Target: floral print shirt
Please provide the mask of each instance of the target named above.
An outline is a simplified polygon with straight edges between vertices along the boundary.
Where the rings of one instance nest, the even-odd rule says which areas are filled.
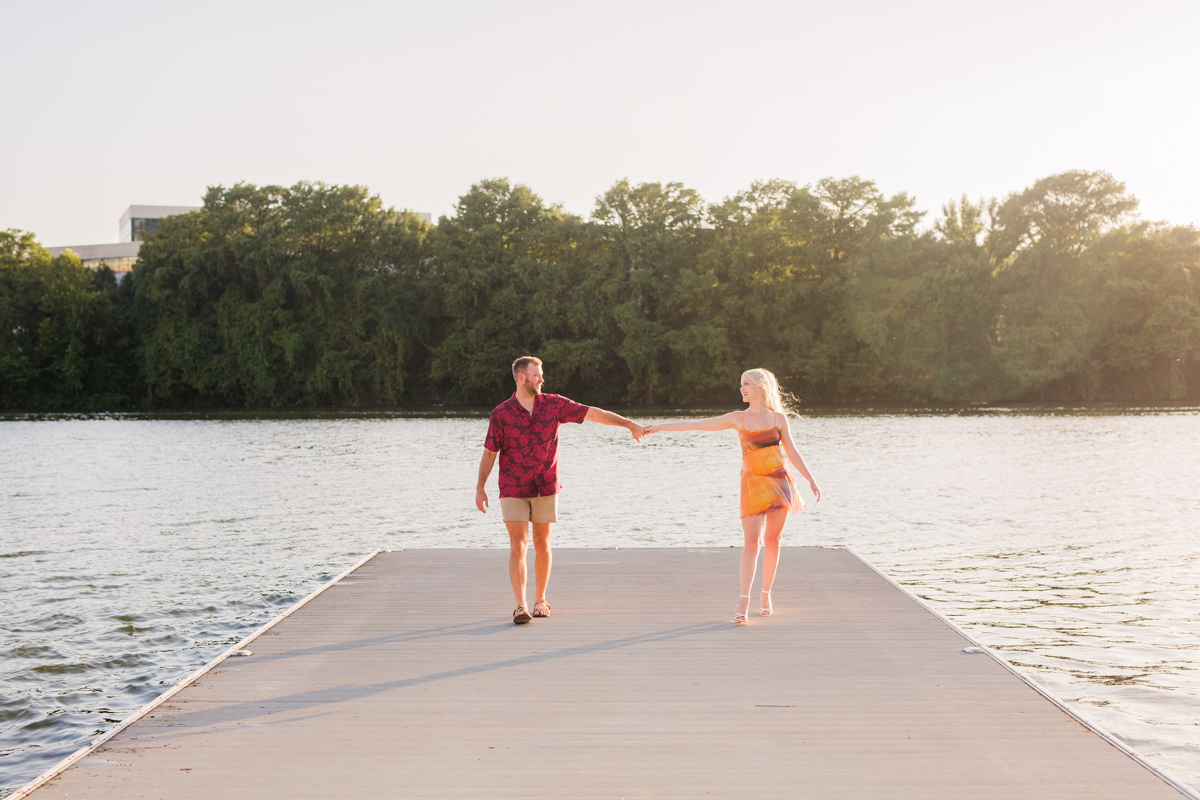
[[[590,408],[560,395],[542,394],[535,396],[532,414],[526,411],[515,395],[495,408],[491,414],[484,446],[487,450],[499,453],[499,497],[527,498],[557,494],[561,488],[557,471],[558,427],[565,422],[582,423]]]

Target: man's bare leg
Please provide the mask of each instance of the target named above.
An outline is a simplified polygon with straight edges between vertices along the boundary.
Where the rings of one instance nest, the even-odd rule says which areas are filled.
[[[524,521],[505,521],[510,538],[510,551],[509,566],[510,580],[517,606],[526,606],[526,593],[527,575],[526,556],[528,543],[529,523]]]
[[[546,591],[552,566],[552,554],[550,546],[552,523],[533,523],[532,525],[535,554],[535,607],[539,602],[546,603]]]

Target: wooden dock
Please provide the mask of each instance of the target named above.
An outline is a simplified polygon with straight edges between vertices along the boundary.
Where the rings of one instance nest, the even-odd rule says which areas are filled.
[[[1122,800],[1195,797],[1104,736],[1090,729],[986,652],[967,653],[975,644],[846,549],[785,548],[775,595],[776,615],[737,627],[730,622],[737,591],[738,549],[557,549],[550,595],[554,616],[522,626],[511,625],[506,550],[414,550],[379,553],[240,646],[253,655],[226,657],[115,733],[17,794],[34,798],[204,798],[555,798],[851,798]]]

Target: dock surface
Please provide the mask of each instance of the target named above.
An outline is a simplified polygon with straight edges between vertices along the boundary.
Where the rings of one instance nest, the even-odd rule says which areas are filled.
[[[749,625],[733,625],[739,549],[556,549],[550,593],[554,616],[514,627],[505,550],[412,550],[380,553],[245,645],[253,655],[227,658],[30,793],[34,800],[57,798],[254,798],[681,798],[981,799],[1177,800],[1190,794],[1075,718],[986,653],[963,653],[974,643],[845,549],[785,548],[774,595],[776,615],[761,619],[755,595]]]

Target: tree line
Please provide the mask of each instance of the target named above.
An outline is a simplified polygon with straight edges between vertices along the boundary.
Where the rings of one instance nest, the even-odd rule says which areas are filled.
[[[0,408],[29,410],[230,407],[374,407],[493,404],[511,393],[511,359],[527,353],[544,358],[549,389],[595,404],[729,405],[743,368],[766,366],[802,400],[820,403],[988,403],[1026,401],[1193,401],[1200,397],[1200,235],[1194,227],[1150,223],[1136,218],[1137,201],[1108,173],[1073,171],[1050,176],[1001,200],[949,202],[927,229],[908,195],[885,196],[867,179],[828,179],[806,186],[767,180],[713,205],[679,183],[617,183],[599,197],[589,220],[545,203],[527,187],[493,179],[475,184],[436,225],[386,207],[364,187],[323,185],[212,187],[199,211],[164,219],[143,245],[132,273],[119,282],[109,270],[89,271],[70,252],[53,259],[27,232],[0,232]]]

